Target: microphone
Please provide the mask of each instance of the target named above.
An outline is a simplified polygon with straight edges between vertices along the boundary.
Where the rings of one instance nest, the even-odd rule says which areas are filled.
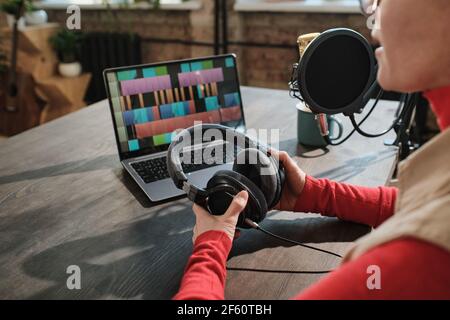
[[[392,125],[387,129],[378,134],[364,132],[360,126],[364,123],[373,111],[382,96],[383,91],[376,79],[378,68],[373,49],[367,40],[359,33],[353,30],[344,28],[336,28],[320,33],[302,35],[297,40],[300,56],[300,61],[293,65],[293,72],[289,83],[290,95],[302,101],[316,116],[316,120],[321,134],[330,145],[336,146],[345,142],[356,132],[366,137],[373,138],[382,136],[395,129],[397,136],[395,144],[399,144],[400,140],[402,146],[408,146],[412,144],[408,128],[404,123],[409,123],[417,103],[417,94],[403,95],[399,101],[398,114]],[[354,129],[345,137],[338,142],[330,141],[327,115],[342,113],[349,117]],[[376,97],[373,105],[361,121],[357,122],[354,115],[361,112],[372,97]],[[400,158],[404,159],[410,152],[410,147],[402,148]]]
[[[381,90],[376,80],[377,67],[373,49],[367,40],[359,33],[353,30],[344,28],[329,29],[322,33],[313,33],[300,36],[297,40],[299,46],[300,60],[298,64],[294,65],[292,78],[289,84],[293,96],[305,102],[308,107],[316,114],[326,114],[330,115],[340,113],[349,116],[355,113],[360,113],[373,95]]]
[[[301,58],[302,57],[308,45],[316,38],[321,34],[319,33],[310,33],[308,34],[300,35],[297,40],[297,44],[299,48],[299,52]]]

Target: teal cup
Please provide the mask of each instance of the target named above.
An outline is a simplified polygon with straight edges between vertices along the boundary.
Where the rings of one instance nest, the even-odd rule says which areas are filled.
[[[328,145],[328,144],[324,137],[322,136],[317,122],[315,116],[308,107],[306,107],[302,102],[297,105],[297,138],[299,143],[307,146],[316,147],[324,147]],[[332,116],[327,116],[329,131],[330,133],[328,138],[332,141],[337,140],[341,138],[343,133],[343,125],[336,117]]]

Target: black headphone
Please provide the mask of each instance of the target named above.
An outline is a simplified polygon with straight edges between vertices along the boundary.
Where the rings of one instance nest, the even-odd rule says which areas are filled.
[[[245,222],[246,218],[257,223],[263,220],[268,212],[280,201],[282,188],[285,178],[284,169],[265,147],[241,133],[224,126],[215,124],[200,124],[183,130],[174,138],[168,149],[167,162],[168,171],[177,188],[184,190],[190,200],[200,205],[214,215],[221,215],[225,213],[236,194],[243,190],[247,191],[249,196],[247,205],[240,215],[237,226],[243,228],[250,228]],[[241,148],[235,158],[232,170],[219,170],[209,180],[205,189],[201,188],[190,183],[186,175],[183,171],[180,155],[185,147],[192,146],[194,141],[194,132],[201,132],[202,143],[205,131],[210,130],[217,130],[221,133],[224,141],[233,147],[237,146]]]

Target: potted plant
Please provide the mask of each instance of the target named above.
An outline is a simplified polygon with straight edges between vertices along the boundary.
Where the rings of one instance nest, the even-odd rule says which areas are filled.
[[[50,38],[50,42],[53,48],[57,53],[60,62],[58,66],[58,70],[61,75],[67,77],[75,77],[80,75],[82,71],[81,63],[77,61],[79,54],[80,41],[82,36],[80,32],[67,30],[68,29],[63,29]]]
[[[29,11],[33,10],[32,0],[5,0],[0,3],[0,10],[6,13],[8,27],[9,26],[12,30],[16,17],[18,18],[18,28],[22,30],[25,26],[25,20],[23,16],[24,12],[22,11]]]
[[[25,13],[24,18],[25,16],[26,25],[30,25],[31,26],[36,25],[40,25],[44,24],[48,22],[48,16],[45,10],[35,8],[34,6],[30,6],[32,7]]]

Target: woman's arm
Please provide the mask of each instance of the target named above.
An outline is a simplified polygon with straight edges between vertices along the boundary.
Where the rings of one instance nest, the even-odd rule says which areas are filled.
[[[282,198],[277,208],[281,210],[295,210],[307,212],[321,212],[328,215],[336,215],[343,219],[355,221],[375,226],[379,224],[392,214],[397,190],[393,188],[367,188],[341,184],[324,179],[315,179],[307,176],[285,152],[276,153],[285,168],[287,180],[283,189]],[[226,274],[226,259],[230,250],[238,215],[245,206],[247,199],[247,194],[239,195],[235,199],[227,212],[224,216],[212,216],[198,206],[194,206],[194,211],[197,217],[197,222],[194,232],[194,251],[187,265],[180,290],[174,299],[224,299],[224,285]]]
[[[219,231],[208,231],[198,236],[194,244],[194,249],[186,267],[179,291],[172,299],[181,300],[211,300],[224,299],[224,290],[226,275],[226,261],[232,245],[232,240],[228,237],[226,233]]]
[[[226,274],[226,260],[230,251],[235,234],[235,230],[239,215],[246,206],[248,198],[248,192],[242,191],[236,195],[225,213],[219,216],[212,215],[203,208],[194,203],[193,209],[196,216],[196,223],[193,236],[194,249],[186,267],[179,292],[175,295],[174,299],[194,300],[203,299],[224,299],[224,289]]]
[[[394,208],[398,189],[393,187],[379,187],[373,188],[340,183],[326,179],[316,179],[307,175],[303,189],[298,198],[293,211],[302,212],[313,212],[328,216],[335,216],[343,220],[351,221],[377,227],[394,214]]]
[[[295,297],[295,299],[445,299],[450,299],[450,255],[447,251],[427,242],[411,238],[405,238],[392,241],[375,248],[353,261],[346,263]],[[180,289],[174,299],[224,299],[224,292],[226,272],[226,260],[231,247],[231,240],[224,232],[210,231],[199,236],[195,244],[194,251],[187,265]],[[379,289],[373,277],[374,267],[379,271]]]
[[[330,299],[334,300],[343,299],[450,299],[450,256],[449,252],[430,243],[412,238],[405,238],[392,241],[372,249],[358,258],[343,265],[295,297],[295,299]],[[376,285],[374,273],[375,268],[379,271],[379,289]]]
[[[285,211],[310,212],[318,213],[329,216],[336,216],[341,219],[365,224],[376,227],[393,215],[397,192],[397,188],[385,187],[371,188],[340,183],[324,179],[316,179],[307,175],[286,152],[271,150],[272,154],[277,158],[284,167],[286,179],[283,188],[280,201],[274,209]]]

